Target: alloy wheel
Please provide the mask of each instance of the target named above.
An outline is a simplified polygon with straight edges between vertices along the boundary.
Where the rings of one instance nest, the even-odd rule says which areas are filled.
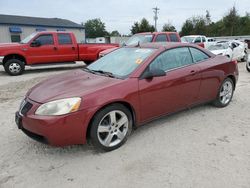
[[[226,81],[222,86],[220,92],[220,100],[223,105],[227,105],[231,100],[233,93],[233,86],[232,82],[228,81]]]
[[[98,126],[97,133],[98,139],[100,143],[104,146],[108,147],[112,147],[117,145],[123,141],[126,136],[128,131],[129,121],[127,115],[123,112],[119,110],[113,110],[106,114],[101,120]]]

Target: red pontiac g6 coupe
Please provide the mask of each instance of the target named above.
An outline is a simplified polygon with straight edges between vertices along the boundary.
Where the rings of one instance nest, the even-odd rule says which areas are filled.
[[[216,56],[206,50],[195,45],[178,43],[160,44],[151,43],[135,47],[127,47],[121,48],[107,55],[85,68],[65,73],[54,77],[40,83],[29,90],[21,104],[19,111],[16,114],[16,122],[19,128],[29,136],[43,142],[56,146],[61,146],[86,143],[86,139],[90,138],[94,145],[104,150],[109,151],[120,147],[127,139],[130,134],[133,127],[139,126],[156,118],[164,115],[179,111],[186,108],[203,103],[211,102],[218,107],[224,107],[228,105],[232,99],[238,77],[237,61],[231,61],[227,58],[222,56]]]

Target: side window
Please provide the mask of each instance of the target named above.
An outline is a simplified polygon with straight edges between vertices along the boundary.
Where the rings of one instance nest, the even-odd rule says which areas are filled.
[[[41,44],[42,45],[50,45],[54,44],[53,37],[51,34],[46,34],[48,35],[40,35],[37,39],[36,37],[35,41],[39,41]]]
[[[58,43],[62,45],[65,44],[72,44],[72,40],[70,34],[64,33],[66,34],[57,34],[58,38]]]
[[[201,37],[197,37],[194,42],[195,43],[201,43]]]
[[[176,34],[170,34],[169,37],[170,37],[170,41],[173,42],[179,42],[178,38]]]
[[[195,63],[196,62],[197,62],[205,60],[209,58],[209,56],[200,50],[195,48],[190,48],[191,53]]]
[[[205,37],[202,37],[202,42],[206,42],[206,41]]]
[[[156,69],[154,68],[160,69],[166,71],[180,67],[181,67],[192,64],[194,63],[191,56],[189,49],[187,47],[183,47],[181,48],[177,48],[168,50],[159,55],[150,65],[149,68],[152,69]]]
[[[156,38],[156,40],[154,41],[159,42],[166,42],[167,40],[167,35],[165,34],[159,34]]]
[[[235,48],[239,46],[239,44],[234,42],[232,44],[233,49],[234,48]]]

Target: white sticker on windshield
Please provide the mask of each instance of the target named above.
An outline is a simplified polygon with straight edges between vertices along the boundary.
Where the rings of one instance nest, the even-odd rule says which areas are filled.
[[[138,49],[134,52],[139,53],[150,53],[152,51],[149,49]]]

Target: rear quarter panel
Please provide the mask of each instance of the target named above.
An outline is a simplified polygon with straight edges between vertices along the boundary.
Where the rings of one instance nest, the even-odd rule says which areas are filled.
[[[222,56],[215,56],[209,60],[198,63],[198,64],[201,69],[202,78],[201,83],[199,95],[199,98],[201,102],[213,100],[217,97],[218,91],[222,82],[229,76],[233,76],[237,81],[238,76],[238,72],[237,65],[235,62],[231,61],[226,57]]]

